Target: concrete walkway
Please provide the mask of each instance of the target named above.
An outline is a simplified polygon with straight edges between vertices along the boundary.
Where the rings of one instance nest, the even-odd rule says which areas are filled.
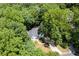
[[[57,47],[50,45],[49,44],[50,49],[54,52],[58,52],[61,56],[62,54],[62,53]]]
[[[32,28],[32,29],[28,31],[28,34],[32,40],[36,40],[38,37],[38,27],[34,27],[36,28]]]

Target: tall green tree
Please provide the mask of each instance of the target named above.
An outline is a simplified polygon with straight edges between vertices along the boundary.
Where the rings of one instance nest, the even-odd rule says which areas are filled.
[[[44,13],[43,20],[43,21],[40,27],[40,33],[43,33],[45,37],[46,36],[47,36],[51,39],[49,40],[54,40],[56,44],[58,44],[64,47],[68,46],[71,38],[71,33],[70,35],[71,29],[71,22],[73,19],[73,12],[68,9],[52,9],[48,10],[48,11]]]

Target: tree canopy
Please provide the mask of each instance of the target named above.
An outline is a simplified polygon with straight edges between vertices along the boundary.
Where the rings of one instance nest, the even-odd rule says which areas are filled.
[[[78,18],[79,14],[79,4],[64,4],[66,3],[60,4],[20,4],[16,3],[18,4],[0,4],[0,55],[5,56],[5,55],[7,56],[12,55],[12,56],[16,55],[27,56],[37,56],[54,55],[59,55],[56,53],[52,53],[50,52],[46,54],[47,53],[45,53],[40,49],[36,48],[34,44],[31,40],[31,39],[28,34],[27,31],[33,28],[34,27],[39,26],[38,34],[40,35],[41,34],[43,35],[43,39],[44,38],[48,37],[49,38],[48,41],[51,42],[53,40],[57,46],[58,45],[59,45],[63,47],[64,48],[65,48],[69,47],[72,42],[73,44],[73,45],[78,51],[79,49],[79,37],[78,39],[79,33],[79,16]]]

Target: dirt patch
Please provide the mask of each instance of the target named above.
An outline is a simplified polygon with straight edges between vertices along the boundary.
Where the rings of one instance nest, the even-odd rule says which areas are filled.
[[[52,49],[56,50],[56,48],[54,47],[51,49],[50,47],[46,47],[45,48],[44,43],[43,44],[40,40],[36,39],[37,40],[33,41],[37,49],[38,48],[42,50],[42,51],[46,53],[53,52]],[[63,55],[68,54],[69,50],[68,48],[65,49],[58,45],[57,48],[58,50],[56,52],[59,50],[60,51],[61,51],[62,54],[60,55]],[[59,52],[58,52],[58,53],[59,53]]]
[[[43,42],[42,44],[39,40],[38,40],[34,42],[36,47],[36,48],[40,48],[43,52],[47,53],[51,51],[52,50],[48,47],[45,47]]]

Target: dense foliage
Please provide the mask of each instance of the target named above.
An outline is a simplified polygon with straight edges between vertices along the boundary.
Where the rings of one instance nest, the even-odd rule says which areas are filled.
[[[72,42],[77,53],[79,56],[79,4],[76,4],[71,8],[74,13],[74,17],[73,22],[74,28],[72,34]]]
[[[53,39],[56,43],[57,44],[64,45],[62,46],[66,45],[65,46],[67,45],[68,47],[68,44],[65,44],[68,42],[69,44],[70,38],[71,40],[70,33],[72,28],[71,27],[71,22],[73,17],[73,13],[68,9],[52,9],[48,10],[48,11],[44,13],[43,18],[43,23],[42,21],[40,28],[41,26],[41,31],[40,29],[41,32],[39,33],[44,33],[44,36],[46,36],[50,37],[51,41]]]
[[[79,52],[79,37],[78,39],[79,35],[79,4],[53,4],[50,6],[49,5],[51,4],[48,4],[45,6],[45,10],[47,10],[43,13],[42,20],[42,21],[40,25],[39,32],[40,35],[46,38],[47,37],[51,38],[50,39],[49,43],[50,42],[53,40],[54,40],[55,44],[58,45],[62,46],[64,48],[68,47],[72,44],[75,49],[77,52],[78,54]],[[52,6],[52,9],[51,7]],[[44,41],[44,38],[43,39]]]
[[[36,48],[32,41],[31,40],[27,33],[27,31],[36,26],[39,26],[39,31],[38,29],[39,33],[38,34],[42,36],[44,38],[48,37],[49,38],[48,41],[51,42],[53,40],[55,43],[55,45],[59,45],[65,48],[69,47],[70,44],[73,43],[73,46],[77,49],[75,50],[79,50],[79,37],[78,39],[79,35],[79,4],[0,4],[0,55],[13,55],[34,56],[34,55],[39,56],[50,55],[48,56],[53,55],[59,55],[56,53],[52,53],[50,52],[46,54],[47,53],[45,53],[41,50]]]
[[[39,22],[37,19],[38,19],[39,9],[40,8],[36,5],[33,5],[33,6],[29,4],[0,4],[0,55],[5,56],[13,56],[17,55],[26,56],[39,56],[43,55],[41,56],[47,55],[49,54],[44,53],[41,49],[37,49],[34,44],[31,40],[27,33],[27,29],[28,30],[32,28],[32,26],[37,26]],[[54,55],[54,52],[53,54],[51,53],[50,55]],[[55,53],[55,55],[59,55],[57,54]]]

